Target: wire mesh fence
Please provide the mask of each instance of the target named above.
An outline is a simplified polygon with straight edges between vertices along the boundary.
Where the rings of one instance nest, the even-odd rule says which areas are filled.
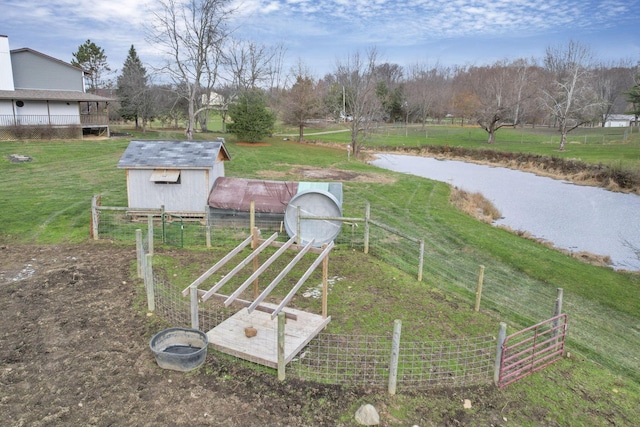
[[[477,290],[479,265],[486,265],[482,295],[482,308],[496,312],[502,319],[517,327],[526,327],[552,316],[557,293],[556,289],[494,259],[483,258],[482,254],[470,255],[464,252],[464,242],[460,242],[437,223],[430,223],[421,236],[411,237],[412,219],[392,207],[387,209],[374,208],[366,237],[364,223],[355,221],[343,222],[340,234],[335,239],[335,244],[359,250],[367,247],[370,254],[412,275],[422,272],[424,281],[473,301]],[[571,314],[572,323],[567,342],[572,351],[584,353],[606,366],[636,377],[640,371],[640,357],[635,355],[640,347],[640,336],[634,328],[634,320],[617,312],[614,317],[607,308],[570,293],[564,293],[565,311]],[[183,221],[179,224],[168,224],[158,220],[151,221],[157,241],[171,234],[172,226],[181,234],[179,239],[171,238],[168,243],[177,242],[186,247],[223,246],[233,247],[250,233],[249,217],[214,218],[208,225],[196,221]],[[99,233],[100,238],[132,241],[136,228],[144,226],[147,221],[128,218],[125,212],[100,210]],[[256,224],[264,234],[275,230],[281,233],[280,239],[286,239],[282,221],[262,217]],[[368,201],[358,199],[358,194],[350,194],[350,215],[361,216]],[[387,224],[384,228],[375,226],[375,223]]]
[[[391,337],[383,335],[364,335],[332,334],[321,332],[297,354],[287,366],[287,376],[307,381],[356,387],[384,388],[388,386],[392,346]],[[492,336],[430,342],[400,341],[400,360],[398,368],[398,389],[402,391],[421,390],[431,387],[486,384],[491,381],[496,341]],[[160,274],[154,274],[153,280],[155,313],[170,326],[191,327],[190,303],[188,298],[182,297],[178,288]],[[201,303],[198,309],[199,330],[210,331],[233,315],[236,310],[217,304]]]

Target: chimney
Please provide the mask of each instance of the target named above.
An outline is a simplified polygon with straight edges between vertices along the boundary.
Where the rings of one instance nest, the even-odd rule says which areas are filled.
[[[6,90],[11,91],[15,90],[13,76],[11,57],[9,46],[9,41],[8,37],[4,35],[0,35],[0,90]]]

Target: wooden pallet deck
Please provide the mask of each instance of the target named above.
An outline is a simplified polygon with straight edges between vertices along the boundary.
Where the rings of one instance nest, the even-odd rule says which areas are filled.
[[[256,310],[250,313],[244,308],[211,330],[207,332],[210,347],[227,354],[246,360],[277,369],[277,318],[272,320],[270,314]],[[285,364],[289,363],[303,348],[325,328],[330,321],[330,317],[324,318],[322,316],[287,307],[286,311],[297,316],[297,320],[287,319],[285,327]],[[245,337],[245,327],[254,327],[257,331],[257,336],[250,338]],[[273,304],[263,303],[264,306],[276,308]]]

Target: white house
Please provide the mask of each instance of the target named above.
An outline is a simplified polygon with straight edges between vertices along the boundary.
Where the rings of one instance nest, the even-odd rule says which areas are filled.
[[[85,93],[84,71],[67,63],[28,48],[10,50],[8,37],[0,34],[0,140],[20,139],[81,138],[84,130],[100,130],[108,135],[109,130],[107,109],[110,98]]]
[[[224,140],[220,138],[216,141],[148,141],[135,140],[131,141],[116,167],[126,170],[127,182],[128,205],[129,209],[158,209],[164,206],[166,212],[187,216],[203,216],[206,210],[209,194],[216,178],[224,176],[224,161],[231,160],[224,144]]]
[[[606,127],[630,127],[635,120],[635,115],[616,114],[612,114],[608,116],[606,121],[604,125]]]

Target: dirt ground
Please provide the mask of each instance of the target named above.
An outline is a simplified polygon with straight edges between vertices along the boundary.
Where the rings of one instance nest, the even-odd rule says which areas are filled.
[[[280,383],[273,376],[244,371],[225,361],[219,361],[210,353],[204,366],[189,374],[159,369],[148,346],[149,339],[157,331],[152,322],[134,305],[137,299],[135,287],[130,281],[130,267],[136,251],[103,244],[46,246],[3,246],[0,250],[0,420],[1,426],[108,425],[165,426],[169,425],[280,426],[315,425],[336,425],[337,414],[312,403],[320,401],[348,403],[358,397],[333,386],[302,387],[291,381]]]
[[[361,390],[289,380],[280,383],[274,375],[239,365],[210,351],[204,366],[188,373],[164,370],[158,367],[148,345],[150,339],[160,328],[154,318],[145,316],[143,301],[136,294],[140,284],[131,282],[132,263],[135,259],[135,250],[102,243],[44,246],[0,245],[0,415],[1,426],[182,426],[342,426],[356,425],[351,414],[363,403],[372,403],[379,410],[382,426],[407,425],[391,415],[398,402],[382,391]],[[500,425],[502,420],[495,388],[488,386],[465,390],[441,390],[422,397],[431,403],[411,408],[410,425],[433,426]],[[462,397],[474,396],[475,413],[473,418],[462,407]],[[450,402],[434,413],[433,401]]]

